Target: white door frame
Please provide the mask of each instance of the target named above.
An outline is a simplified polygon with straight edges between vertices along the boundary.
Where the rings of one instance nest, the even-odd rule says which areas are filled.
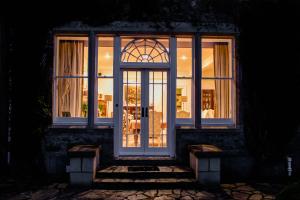
[[[123,122],[122,123],[123,117],[123,72],[126,71],[136,71],[141,73],[141,107],[145,108],[149,106],[149,75],[151,71],[167,72],[167,97],[168,97],[170,92],[169,75],[169,70],[162,69],[158,69],[142,68],[133,70],[132,68],[128,69],[123,67],[120,71],[119,82],[119,114],[120,124],[118,128],[119,130],[118,134],[119,138],[118,137],[119,147],[119,155],[170,155],[170,144],[171,138],[167,127],[167,147],[149,147],[148,143],[149,139],[148,126],[148,117],[141,118],[140,147],[122,147],[123,137],[123,132],[122,128]],[[170,104],[170,99],[171,98],[167,98],[167,116],[167,126],[169,122]],[[146,116],[146,109],[145,114]]]
[[[170,37],[170,52],[169,50],[170,61],[168,64],[164,63],[160,65],[158,64],[144,63],[140,63],[131,65],[131,63],[121,63],[120,59],[121,51],[121,39],[119,35],[114,38],[114,102],[116,102],[114,106],[114,156],[118,157],[122,155],[166,155],[171,157],[175,157],[175,143],[176,138],[175,125],[176,115],[173,113],[176,113],[176,49],[176,39],[174,36]],[[160,152],[161,148],[157,148],[157,150],[149,153],[139,152],[134,149],[127,152],[121,152],[120,148],[122,144],[120,134],[122,134],[121,130],[122,124],[122,108],[120,102],[123,102],[122,97],[120,94],[120,88],[123,87],[123,81],[120,81],[122,74],[122,69],[136,69],[138,65],[140,69],[150,69],[155,70],[160,69],[164,70],[168,69],[168,102],[167,121],[168,119],[167,128],[168,132],[167,137],[167,152]]]

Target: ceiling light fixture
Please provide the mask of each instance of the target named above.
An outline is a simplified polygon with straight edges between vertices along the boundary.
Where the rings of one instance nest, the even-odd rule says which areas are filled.
[[[183,60],[187,60],[187,57],[184,55],[182,55],[181,58]]]
[[[110,59],[111,57],[109,53],[107,52],[104,57],[107,59]]]

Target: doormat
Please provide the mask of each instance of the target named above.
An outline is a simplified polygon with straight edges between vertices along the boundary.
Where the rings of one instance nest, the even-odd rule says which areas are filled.
[[[131,171],[159,171],[159,168],[156,166],[129,166],[128,169],[129,173]]]

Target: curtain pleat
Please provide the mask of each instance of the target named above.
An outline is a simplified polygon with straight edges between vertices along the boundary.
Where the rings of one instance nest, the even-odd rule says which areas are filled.
[[[215,79],[215,98],[216,106],[214,114],[215,112],[215,118],[229,118],[230,112],[229,108],[230,98],[230,81],[225,79]],[[220,78],[224,78],[229,77],[229,57],[228,44],[216,43],[214,45],[214,69],[215,77]]]
[[[59,117],[63,117],[63,113],[70,113],[70,117],[80,117],[81,115],[82,94],[83,80],[82,78],[60,78],[58,82],[58,94],[59,102],[58,109]],[[83,65],[84,41],[61,41],[59,48],[59,52],[58,75],[61,76],[81,76],[83,73]]]

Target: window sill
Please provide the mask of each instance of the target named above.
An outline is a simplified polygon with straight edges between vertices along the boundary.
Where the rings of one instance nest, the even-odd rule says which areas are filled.
[[[62,126],[66,125],[69,126],[73,125],[71,126],[87,126],[88,122],[88,119],[86,118],[77,118],[73,117],[75,118],[67,117],[69,118],[65,117],[67,118],[60,117],[57,117],[53,118],[53,125],[58,126],[62,125]]]
[[[181,126],[183,127],[176,127],[176,132],[188,133],[190,132],[191,133],[223,133],[236,134],[240,134],[243,130],[239,127],[220,127],[203,127],[199,128],[195,127],[185,127]]]
[[[88,130],[87,129],[91,130],[96,129],[113,129],[113,127],[111,126],[100,125],[96,125],[92,127],[90,127],[86,125],[69,125],[71,124],[67,125],[68,124],[61,125],[53,124],[48,127],[48,129],[64,129],[69,130],[80,129],[84,129]]]

